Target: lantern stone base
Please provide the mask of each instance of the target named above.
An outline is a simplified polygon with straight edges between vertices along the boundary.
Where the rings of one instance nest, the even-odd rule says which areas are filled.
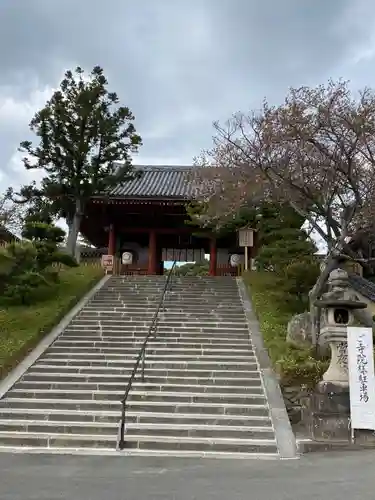
[[[305,430],[305,434],[315,443],[325,443],[330,445],[348,445],[355,448],[368,447],[375,448],[375,435],[374,431],[368,430],[355,430],[354,442],[351,441],[350,414],[350,400],[348,387],[329,382],[321,381],[316,387],[315,391],[306,402],[306,406],[303,412],[303,426]]]
[[[346,442],[350,441],[350,408],[349,387],[322,381],[316,387],[308,402],[308,407],[306,413],[307,421],[306,426],[312,439],[316,441],[325,441]]]

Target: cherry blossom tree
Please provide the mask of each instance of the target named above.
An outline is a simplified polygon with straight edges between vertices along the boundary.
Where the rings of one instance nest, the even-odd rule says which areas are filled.
[[[314,303],[323,291],[329,272],[347,258],[366,266],[367,262],[355,237],[358,231],[372,232],[375,221],[375,92],[367,87],[355,95],[350,91],[349,83],[340,80],[313,88],[305,87],[290,90],[284,102],[276,106],[264,101],[261,110],[247,114],[237,113],[224,125],[214,124],[216,133],[212,149],[203,153],[196,161],[198,167],[194,175],[200,187],[199,198],[204,205],[200,222],[219,225],[232,216],[243,206],[256,206],[260,200],[287,203],[304,218],[326,244],[328,251],[324,267],[310,295],[310,305],[314,320],[314,330],[318,329],[318,321]]]

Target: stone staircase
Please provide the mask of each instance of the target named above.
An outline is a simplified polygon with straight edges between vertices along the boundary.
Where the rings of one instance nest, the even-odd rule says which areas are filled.
[[[279,452],[256,357],[253,348],[236,280],[232,278],[188,277],[174,278],[172,291],[168,292],[164,310],[160,315],[157,338],[150,340],[147,351],[145,384],[136,377],[127,405],[126,448],[120,452],[117,447],[122,397],[137,355],[159,301],[166,277],[111,277],[37,361],[32,365],[0,401],[0,450],[66,452],[107,453],[152,455],[235,457],[243,458],[260,457],[278,458]]]

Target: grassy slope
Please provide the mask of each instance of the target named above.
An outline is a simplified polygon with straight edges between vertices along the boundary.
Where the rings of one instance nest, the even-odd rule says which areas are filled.
[[[286,343],[287,324],[293,314],[283,310],[283,306],[282,298],[275,287],[274,279],[272,273],[266,272],[251,272],[244,275],[244,280],[249,290],[252,300],[260,325],[264,340],[265,345],[268,350],[273,366],[280,375],[282,384],[289,385],[293,384],[297,385],[301,384],[305,384],[312,387],[320,380],[322,375],[327,368],[327,361],[323,361],[317,360],[310,349],[298,349]]]
[[[51,289],[50,298],[40,302],[33,306],[8,306],[0,308],[0,378],[4,377],[6,373],[24,358],[27,353],[34,348],[40,339],[52,329],[62,318],[92,287],[103,275],[102,268],[95,266],[83,266],[76,268],[61,270],[61,282]]]
[[[282,310],[279,305],[279,301],[272,274],[268,272],[252,272],[244,275],[245,282],[250,292],[255,311],[259,321],[265,344],[268,350],[271,359],[274,365],[283,355],[287,353],[288,348],[285,341],[286,337],[287,325],[290,318],[291,314]]]

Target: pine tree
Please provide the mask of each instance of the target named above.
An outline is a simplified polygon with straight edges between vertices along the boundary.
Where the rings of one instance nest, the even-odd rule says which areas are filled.
[[[53,216],[66,218],[69,229],[67,248],[70,255],[74,257],[82,216],[84,215],[86,203],[92,196],[103,193],[120,182],[134,177],[130,154],[136,151],[141,144],[141,138],[136,133],[133,123],[134,117],[128,107],[119,106],[119,100],[116,93],[108,91],[103,69],[98,66],[93,69],[88,78],[79,66],[74,73],[68,70],[58,89],[42,110],[36,113],[30,124],[30,128],[39,139],[39,144],[34,147],[30,141],[22,142],[19,150],[27,154],[23,160],[26,169],[42,169],[46,174],[38,188],[35,183],[22,188],[20,194],[23,201],[33,201],[45,204]]]

